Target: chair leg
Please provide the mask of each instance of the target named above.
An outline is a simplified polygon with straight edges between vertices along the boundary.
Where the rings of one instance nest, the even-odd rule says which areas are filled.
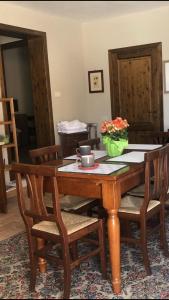
[[[70,295],[71,281],[71,274],[70,259],[69,250],[68,246],[63,247],[63,254],[64,260],[63,260],[64,276],[64,286],[63,299],[69,299]]]
[[[70,251],[72,259],[72,260],[76,260],[78,257],[78,252],[77,245],[78,247],[77,243],[79,242],[75,241],[71,243],[70,246]]]
[[[151,271],[149,259],[148,255],[147,242],[147,237],[146,224],[146,220],[143,220],[140,225],[141,225],[141,245],[143,256],[143,260],[145,267],[145,268],[147,275],[151,275]]]
[[[126,219],[122,221],[124,221],[124,222],[126,237],[131,237],[132,236],[131,231],[130,221]]]
[[[162,249],[163,247],[164,253],[165,256],[169,256],[168,247],[168,245],[166,237],[165,222],[165,210],[164,206],[162,206],[160,212],[160,245]]]
[[[30,291],[32,291],[32,293],[35,289],[36,282],[37,266],[37,256],[36,258],[34,254],[35,250],[35,242],[32,237],[31,238],[28,234],[29,253],[30,263],[31,274],[30,277]]]
[[[106,259],[105,242],[105,234],[104,225],[104,221],[101,221],[100,219],[98,232],[99,238],[100,254],[101,266],[103,277],[104,278],[108,277],[107,276]]]
[[[100,205],[98,208],[98,212],[99,218],[104,219],[106,222],[107,220],[108,215],[105,209]]]

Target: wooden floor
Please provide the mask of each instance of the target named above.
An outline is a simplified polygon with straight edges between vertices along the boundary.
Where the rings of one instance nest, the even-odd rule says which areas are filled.
[[[8,238],[20,232],[26,231],[25,230],[25,226],[21,217],[20,214],[18,207],[16,195],[16,190],[10,192],[10,195],[8,195],[8,214],[0,213],[0,240],[3,240]]]

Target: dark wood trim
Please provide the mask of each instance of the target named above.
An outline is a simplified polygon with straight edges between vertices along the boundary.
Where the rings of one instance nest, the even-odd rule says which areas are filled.
[[[6,86],[4,72],[4,64],[3,55],[2,46],[0,46],[0,83],[1,91],[1,95],[4,99],[6,96]]]
[[[48,54],[47,45],[47,41],[46,32],[44,36],[43,35],[44,47],[44,58],[45,62],[46,78],[46,85],[47,93],[46,97],[48,102],[48,112],[50,116],[49,131],[48,133],[50,137],[50,143],[52,146],[55,142],[54,131],[53,112],[52,104],[51,87],[49,73],[49,69]]]
[[[28,48],[30,55],[30,62],[36,61],[37,57],[37,51],[30,51],[30,47],[35,43],[37,45],[36,40],[40,39],[44,49],[39,49],[44,52],[41,57],[42,61],[43,75],[44,75],[43,82],[43,91],[41,95],[44,104],[43,108],[45,107],[46,111],[44,112],[48,119],[48,122],[45,118],[45,125],[48,129],[48,135],[46,138],[46,145],[53,144],[55,143],[54,127],[53,120],[52,106],[51,91],[50,85],[49,68],[48,58],[47,45],[46,33],[40,31],[29,29],[8,25],[0,23],[0,35],[5,35],[9,37],[13,37],[23,39],[19,42],[9,43],[8,42],[7,47],[16,47],[17,43],[22,45],[25,44]],[[40,106],[41,108],[41,103],[39,103],[39,98],[37,92],[37,84],[39,89],[39,84],[42,84],[42,80],[40,72],[36,71],[36,83],[38,79],[37,77],[39,74],[39,83],[38,83],[34,86],[35,90],[33,90],[33,100],[36,107]],[[40,142],[41,137],[40,137],[38,146],[45,146],[44,139]],[[35,75],[31,77],[33,81],[35,76]],[[5,49],[5,45],[3,43],[3,49]],[[38,119],[35,121],[38,122]]]
[[[19,38],[23,39],[29,37],[44,36],[46,34],[45,32],[29,29],[6,24],[0,23],[0,34],[3,35],[11,37]]]
[[[4,51],[4,49],[9,49],[16,48],[25,47],[27,45],[27,41],[25,40],[18,40],[20,41],[16,41],[7,43],[1,45],[1,47]]]
[[[148,56],[150,52],[153,48],[154,49],[162,44],[161,42],[157,42],[157,43],[146,44],[133,46],[126,47],[113,49],[109,49],[108,52],[109,53],[118,53],[118,57],[121,58],[123,58],[128,57],[128,53],[132,53],[131,54],[132,58],[133,57],[133,53],[135,53],[138,49],[138,55],[139,57],[139,52],[140,48],[145,51],[145,56],[147,52],[147,54]],[[137,54],[134,56],[137,57]],[[127,54],[126,52],[127,50],[128,52]]]

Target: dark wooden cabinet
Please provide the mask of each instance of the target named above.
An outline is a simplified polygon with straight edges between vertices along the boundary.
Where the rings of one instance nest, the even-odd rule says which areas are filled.
[[[88,137],[88,132],[86,131],[84,132],[78,132],[69,134],[63,133],[59,133],[60,141],[60,142],[62,149],[63,157],[69,156],[74,154],[76,153],[77,143],[82,140],[86,140]]]

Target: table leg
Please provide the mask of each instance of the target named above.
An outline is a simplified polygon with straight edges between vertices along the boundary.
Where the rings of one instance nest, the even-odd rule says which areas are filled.
[[[45,259],[40,257],[39,256],[38,263],[39,267],[39,271],[42,273],[45,273],[46,271],[46,266],[47,264]],[[37,238],[37,245],[38,249],[40,249],[44,247],[44,245],[45,241],[43,239],[39,238]]]
[[[112,287],[115,294],[119,294],[121,291],[121,281],[120,260],[120,224],[118,214],[118,209],[120,205],[121,196],[121,192],[120,183],[116,181],[117,182],[105,182],[102,184],[103,206],[106,210],[108,214],[107,226],[108,226],[109,251],[110,255],[110,260],[112,276]]]
[[[112,286],[115,294],[119,294],[121,291],[120,264],[120,230],[119,219],[117,215],[117,211],[115,210],[108,210],[108,222],[107,220],[108,230],[109,245],[110,259],[112,275]]]

